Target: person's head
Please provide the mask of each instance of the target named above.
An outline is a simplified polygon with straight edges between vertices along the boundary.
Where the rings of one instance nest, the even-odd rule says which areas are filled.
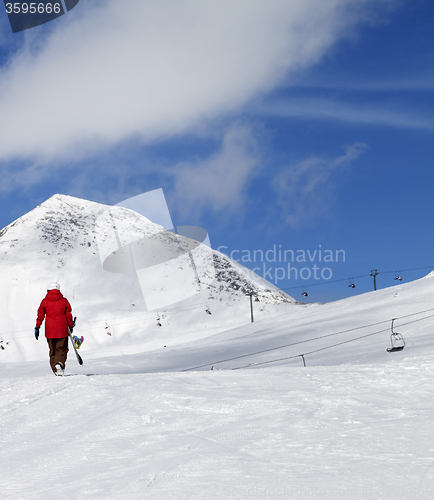
[[[53,290],[55,289],[60,291],[60,285],[56,282],[51,282],[47,287],[47,291]]]

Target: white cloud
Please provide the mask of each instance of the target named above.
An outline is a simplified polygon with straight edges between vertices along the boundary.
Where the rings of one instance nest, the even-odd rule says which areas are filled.
[[[275,87],[290,72],[315,64],[333,44],[361,20],[365,20],[366,8],[374,6],[378,12],[379,3],[371,0],[179,0],[111,0],[88,2],[82,0],[77,7],[53,26],[55,31],[38,40],[37,30],[26,33],[29,41],[0,71],[0,162],[15,159],[63,160],[83,156],[98,148],[106,148],[132,137],[150,141],[197,129],[204,121],[236,110],[250,99]]]
[[[180,213],[184,215],[190,214],[194,210],[196,215],[204,209],[218,211],[226,210],[232,212],[241,208],[244,202],[244,195],[251,181],[260,168],[260,158],[253,133],[249,127],[238,125],[233,127],[225,133],[220,150],[209,158],[205,160],[192,163],[180,163],[172,171],[175,185],[173,195]]]
[[[368,145],[357,142],[352,145],[343,147],[346,153],[335,158],[321,158],[317,156],[313,156],[296,164],[287,167],[274,177],[273,185],[279,197],[278,202],[282,209],[285,222],[291,226],[297,227],[304,223],[309,223],[314,219],[326,215],[333,203],[334,189],[334,176],[345,168],[367,150]]]

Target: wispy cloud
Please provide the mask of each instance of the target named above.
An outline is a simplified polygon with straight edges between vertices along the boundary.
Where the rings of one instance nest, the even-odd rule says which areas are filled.
[[[288,117],[307,119],[328,120],[359,124],[418,129],[434,130],[434,121],[432,116],[424,116],[409,110],[401,110],[379,105],[375,106],[371,103],[359,104],[333,99],[307,98],[289,98],[287,99],[260,103],[250,109],[250,113],[257,115]]]
[[[96,150],[109,148],[131,137],[147,142],[199,129],[206,120],[234,112],[249,100],[274,88],[291,72],[313,65],[344,35],[367,18],[366,11],[378,11],[379,5],[388,5],[391,1],[353,0],[274,0],[268,3],[261,0],[148,0],[108,0],[95,2],[82,2],[69,14],[53,25],[53,31],[40,37],[31,30],[25,36],[31,41],[17,51],[0,71],[0,161],[26,159],[57,162],[85,157]]]
[[[335,176],[347,167],[369,148],[367,144],[357,142],[352,145],[344,147],[345,154],[334,158],[324,158],[313,156],[296,164],[290,165],[281,170],[273,179],[273,186],[278,195],[278,202],[281,208],[285,222],[293,227],[298,227],[304,223],[310,223],[315,219],[326,214],[333,204],[334,184]]]
[[[434,75],[432,74],[431,67],[427,67],[425,72],[421,72],[417,75],[406,76],[400,75],[392,79],[390,76],[383,78],[374,78],[369,76],[363,75],[356,80],[345,75],[330,77],[314,75],[303,74],[294,79],[287,84],[287,88],[345,91],[346,93],[355,92],[406,92],[430,91],[434,89]]]

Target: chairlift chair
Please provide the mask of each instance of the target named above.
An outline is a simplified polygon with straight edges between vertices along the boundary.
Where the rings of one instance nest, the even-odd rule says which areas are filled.
[[[391,339],[391,347],[387,348],[387,352],[394,352],[401,351],[404,349],[405,345],[405,341],[401,333],[397,332],[394,332],[393,328],[393,324],[395,319],[392,319],[391,332],[392,332],[390,337]]]
[[[308,296],[308,294],[305,287],[303,287],[302,290],[303,290],[301,294],[302,295],[306,297]]]
[[[402,281],[401,272],[397,273],[398,272],[395,272],[395,276],[394,280],[397,280]]]
[[[110,336],[112,335],[110,329],[110,327],[106,319],[105,321],[105,325],[104,329],[106,330],[106,334]]]

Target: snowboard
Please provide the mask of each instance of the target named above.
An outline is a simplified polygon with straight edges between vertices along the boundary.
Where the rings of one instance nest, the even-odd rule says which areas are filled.
[[[78,353],[78,349],[76,346],[75,341],[72,334],[70,329],[68,325],[68,334],[74,349],[77,359],[78,363],[81,365],[83,365],[83,361],[81,357]],[[76,320],[76,316],[73,321],[73,325],[75,328]],[[82,342],[83,341],[81,341],[80,346]],[[77,338],[79,337],[74,336]]]

